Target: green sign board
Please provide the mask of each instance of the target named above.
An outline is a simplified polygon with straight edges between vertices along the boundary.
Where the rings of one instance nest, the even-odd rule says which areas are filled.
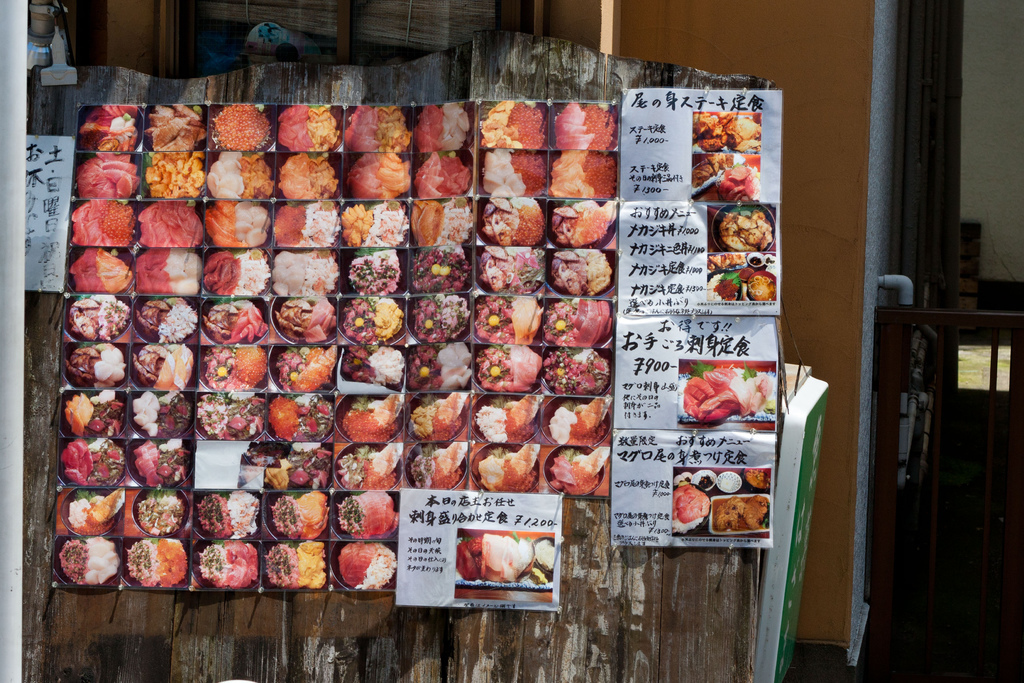
[[[755,679],[758,683],[781,682],[792,660],[801,600],[808,541],[824,424],[828,385],[812,377],[807,379],[790,402],[781,436],[780,456],[777,470],[774,509],[775,536],[773,548],[768,552],[763,596],[759,624]]]

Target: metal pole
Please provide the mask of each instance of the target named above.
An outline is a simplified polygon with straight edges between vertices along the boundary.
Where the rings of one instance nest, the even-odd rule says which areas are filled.
[[[947,42],[945,101],[940,103],[945,115],[944,143],[946,151],[946,172],[944,178],[943,196],[944,208],[942,227],[941,264],[946,283],[945,300],[940,305],[946,308],[959,308],[960,226],[961,222],[960,195],[962,84],[964,13],[964,0],[952,0],[948,5],[948,20],[949,24]]]
[[[11,373],[0,389],[0,499],[5,509],[4,523],[0,525],[0,547],[5,549],[0,555],[0,681],[22,681],[22,608],[23,457],[24,300],[25,162],[27,83],[26,79],[28,4],[23,1],[8,3],[5,19],[0,24],[0,43],[4,55],[0,62],[0,92],[4,93],[9,109],[0,121],[0,225],[0,353]]]

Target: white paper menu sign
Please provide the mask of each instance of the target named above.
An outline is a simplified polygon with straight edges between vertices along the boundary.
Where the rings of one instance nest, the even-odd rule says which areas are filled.
[[[620,150],[621,154],[620,193],[623,200],[689,201],[713,201],[707,197],[713,194],[716,200],[778,203],[780,199],[782,90],[715,90],[647,88],[626,90],[622,97]],[[714,184],[714,193],[707,181],[727,169],[735,170]],[[712,164],[696,169],[705,160]]]
[[[613,438],[611,525],[612,542],[617,545],[772,547],[772,499],[776,435],[733,431],[707,432],[676,432],[653,430],[617,430]]]
[[[653,88],[625,91],[621,107],[620,192],[626,202],[621,209],[619,230],[620,268],[619,283],[620,315],[680,315],[753,314],[778,315],[781,292],[780,229],[782,92],[777,90],[738,91]]]
[[[670,89],[625,90],[621,106],[620,159],[620,197],[625,200],[647,200],[662,201],[688,198],[690,171],[688,153],[691,143],[691,110],[678,105],[678,96],[682,91]]]
[[[25,291],[61,291],[64,280],[68,221],[72,186],[73,137],[29,135],[26,142]]]
[[[403,489],[400,493],[401,519],[399,529],[396,605],[415,606],[553,611],[558,610],[562,511],[562,497],[551,495]]]
[[[616,334],[615,410],[614,423],[618,429],[692,429],[776,431],[778,375],[778,344],[776,320],[772,318],[735,317],[705,317],[619,318]]]
[[[722,225],[742,225],[759,222],[774,229],[780,223],[779,205],[704,204],[679,201],[665,202],[624,202],[619,216],[619,314],[629,316],[691,315],[779,315],[782,280],[777,231],[767,251],[722,251],[714,236]]]

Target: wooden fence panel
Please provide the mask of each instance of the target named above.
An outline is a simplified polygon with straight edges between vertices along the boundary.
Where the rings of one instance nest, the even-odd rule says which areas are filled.
[[[759,556],[755,551],[668,551],[610,546],[609,507],[607,501],[565,500],[561,611],[557,614],[472,610],[396,609],[391,595],[202,593],[130,591],[54,590],[51,578],[62,296],[31,293],[26,294],[24,661],[25,681],[221,681],[232,677],[261,681],[538,681],[645,681],[687,673],[696,681],[736,681],[752,674]],[[609,56],[563,41],[515,33],[485,32],[469,43],[401,65],[382,67],[281,64],[259,66],[206,79],[167,80],[115,67],[82,67],[75,87],[42,88],[35,74],[30,90],[28,129],[33,134],[74,134],[77,105],[98,103],[223,102],[339,103],[438,102],[455,99],[606,99],[631,86],[771,87],[769,82],[749,76],[719,76],[681,67]]]

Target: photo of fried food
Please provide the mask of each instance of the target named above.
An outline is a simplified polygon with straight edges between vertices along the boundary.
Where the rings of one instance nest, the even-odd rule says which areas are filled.
[[[694,112],[694,125],[693,132],[694,152],[722,152],[761,153],[761,114],[744,114],[732,112]]]
[[[744,471],[744,478],[749,485],[754,488],[764,490],[769,488],[771,480],[771,471],[767,468],[749,468]]]
[[[733,155],[721,153],[719,154],[712,154],[704,156],[698,164],[693,167],[692,174],[692,186],[696,192],[697,188],[701,188],[713,179],[717,178],[723,171],[734,165]]]
[[[708,272],[713,273],[732,269],[745,266],[747,261],[745,253],[726,253],[724,254],[712,254],[708,255]]]
[[[769,498],[764,495],[750,495],[746,496],[717,497],[712,500],[712,531],[716,533],[735,533],[758,532],[765,530],[768,524]]]
[[[774,218],[764,206],[738,206],[719,210],[713,219],[715,240],[723,251],[738,252],[754,252],[767,250],[774,242]]]

